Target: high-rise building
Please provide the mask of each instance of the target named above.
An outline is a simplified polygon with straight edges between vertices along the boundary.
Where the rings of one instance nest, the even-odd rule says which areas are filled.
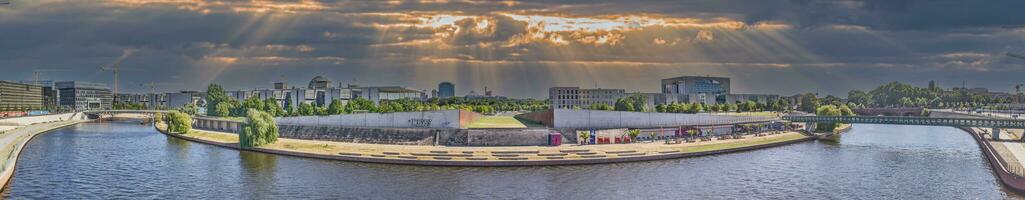
[[[82,110],[95,110],[110,109],[112,108],[113,96],[111,91],[106,84],[77,81],[64,81],[62,82],[56,82],[55,85],[59,92],[59,102],[62,107],[81,111]]]
[[[454,97],[455,95],[455,85],[449,82],[443,82],[438,85],[438,95],[436,95],[440,98],[445,98]]]
[[[9,111],[17,111],[40,110],[44,108],[44,100],[42,88],[38,85],[18,83],[12,82],[0,81],[0,110]]]

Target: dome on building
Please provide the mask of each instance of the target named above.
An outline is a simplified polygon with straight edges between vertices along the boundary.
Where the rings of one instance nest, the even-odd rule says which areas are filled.
[[[310,89],[325,89],[330,87],[332,83],[333,82],[329,79],[323,76],[317,76],[311,80],[308,87]]]

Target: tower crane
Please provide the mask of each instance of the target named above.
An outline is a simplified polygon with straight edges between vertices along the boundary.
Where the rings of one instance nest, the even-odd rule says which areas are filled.
[[[1025,55],[1018,54],[1009,52],[1005,54],[1010,57],[1011,57],[1025,60]]]
[[[119,92],[119,80],[120,64],[134,53],[134,50],[124,50],[123,54],[119,57],[112,63],[108,65],[100,68],[103,70],[108,71],[113,71],[113,93],[115,98]]]

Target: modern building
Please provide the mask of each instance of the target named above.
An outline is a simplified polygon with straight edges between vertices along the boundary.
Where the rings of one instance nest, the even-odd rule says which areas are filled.
[[[19,111],[40,110],[44,109],[44,101],[43,88],[37,85],[11,82],[4,81],[0,81],[0,110],[5,111]]]
[[[553,87],[549,89],[549,99],[553,108],[569,108],[569,109],[577,107],[584,108],[589,107],[593,104],[598,103],[614,106],[616,100],[628,96],[624,89],[603,89],[599,88],[595,89],[582,89],[578,87]]]
[[[359,97],[373,101],[375,103],[380,103],[381,100],[390,100],[409,99],[413,100],[420,101],[426,100],[426,93],[422,91],[416,89],[396,86],[385,86],[381,87],[364,87],[354,88],[359,90],[358,98]]]
[[[110,109],[112,108],[113,96],[106,84],[77,81],[65,81],[61,82],[57,82],[54,84],[58,91],[59,100],[59,104],[63,107],[75,110],[95,110]]]
[[[437,96],[437,97],[442,98],[447,98],[454,97],[455,95],[455,85],[449,82],[443,82],[438,85]]]
[[[22,84],[28,84],[40,86],[42,88],[43,104],[44,109],[52,111],[56,111],[61,110],[59,103],[59,97],[58,92],[55,86],[54,81],[50,80],[35,80],[33,81],[21,81]]]
[[[167,93],[166,97],[167,101],[166,105],[170,108],[179,108],[189,104],[193,104],[199,107],[205,107],[206,104],[205,99],[205,93],[197,91],[181,91],[177,93]]]
[[[661,87],[664,103],[703,103],[707,104],[728,103],[726,96],[731,93],[730,78],[725,77],[697,76],[681,76],[679,77],[669,78],[661,80]]]

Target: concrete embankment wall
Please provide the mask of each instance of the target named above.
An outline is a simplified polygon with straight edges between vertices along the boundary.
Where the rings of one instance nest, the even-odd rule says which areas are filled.
[[[72,118],[83,120],[86,119],[86,115],[79,113],[66,113],[64,114],[58,114],[46,115],[32,116],[20,117],[12,118],[0,119],[0,126],[24,126],[34,124],[52,122],[68,120]]]
[[[990,143],[972,128],[960,127],[959,128],[971,134],[978,144],[984,156],[990,164],[994,173],[1006,187],[1018,193],[1025,193],[1025,177],[1013,174],[1006,166],[1006,162],[993,148]]]
[[[554,127],[559,129],[570,128],[595,128],[599,129],[620,128],[649,128],[704,125],[714,125],[770,121],[778,118],[774,117],[748,116],[713,115],[711,114],[688,114],[666,113],[640,112],[610,111],[587,110],[565,109],[555,109],[553,123]]]
[[[464,128],[479,116],[475,113],[459,110],[445,110],[441,111],[409,112],[385,113],[368,113],[322,116],[279,117],[274,120],[280,125],[326,126],[357,127],[400,128],[446,128],[455,129]]]
[[[225,132],[234,133],[240,133],[244,122],[240,121],[225,119],[212,118],[198,117],[193,118],[192,128],[196,129],[205,130]]]
[[[31,139],[40,134],[53,130],[76,124],[76,122],[64,122],[70,120],[87,120],[86,116],[81,113],[68,113],[64,114],[60,114],[36,116],[1,119],[0,123],[6,124],[5,127],[9,125],[14,125],[14,127],[22,127],[35,124],[44,123],[62,122],[52,125],[48,124],[38,128],[29,130],[13,130],[2,135],[0,137],[4,137],[3,140],[8,141],[4,146],[0,146],[0,148],[5,150],[10,149],[10,153],[7,157],[0,160],[2,168],[0,172],[0,188],[5,188],[13,176],[16,168],[17,161],[23,148]],[[28,132],[33,130],[35,132]]]
[[[421,128],[383,128],[361,127],[319,126],[297,125],[279,125],[279,136],[284,138],[331,141],[379,144],[428,145],[467,146],[539,146],[548,144],[548,129],[443,129]]]

